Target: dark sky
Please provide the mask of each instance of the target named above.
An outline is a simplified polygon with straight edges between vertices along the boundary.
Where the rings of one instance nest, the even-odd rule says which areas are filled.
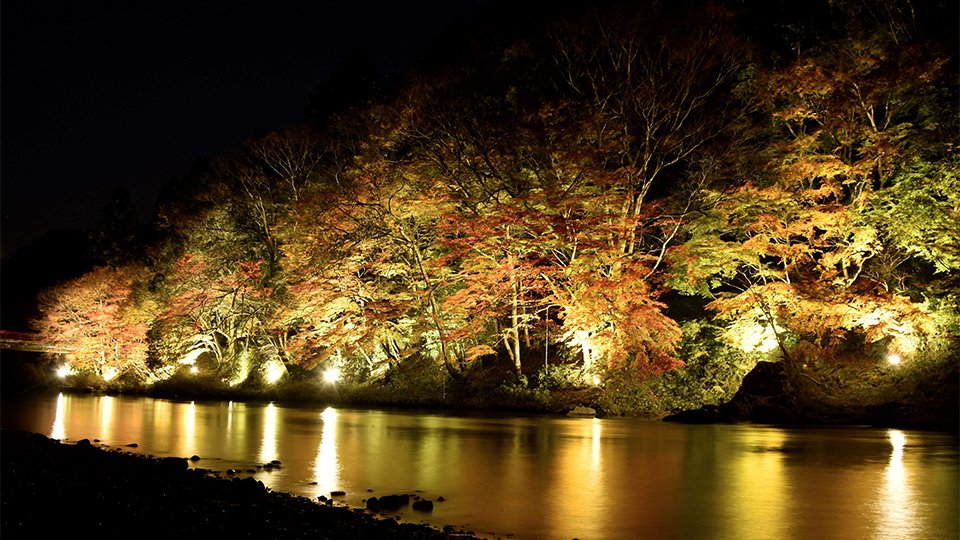
[[[307,100],[348,53],[362,45],[382,73],[396,74],[417,61],[438,32],[473,12],[480,0],[370,2],[362,0],[325,1],[207,2],[128,2],[8,0],[0,7],[0,82],[0,175],[3,255],[9,255],[53,228],[91,228],[114,189],[123,187],[132,194],[143,222],[148,221],[160,187],[174,176],[186,174],[197,159],[234,149],[260,128],[272,130],[304,122]]]

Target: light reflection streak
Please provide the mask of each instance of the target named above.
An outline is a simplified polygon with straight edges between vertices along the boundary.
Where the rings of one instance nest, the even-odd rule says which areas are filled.
[[[62,392],[57,396],[55,417],[50,436],[51,439],[62,440],[66,438],[65,426],[64,422],[66,403],[66,399]]]
[[[591,472],[594,477],[599,474],[601,467],[601,421],[596,418],[592,419],[593,424],[592,429],[591,465]],[[593,481],[595,478],[591,478]]]
[[[101,396],[100,399],[101,408],[100,421],[100,436],[105,439],[111,439],[113,428],[115,427],[113,419],[114,398],[110,396]]]
[[[171,426],[173,419],[172,405],[169,401],[161,400],[155,400],[152,407],[153,417],[153,422],[152,430],[154,433],[167,434],[171,433]]]
[[[183,440],[191,447],[193,446],[196,434],[196,406],[194,401],[191,401],[187,407],[187,409],[184,415],[184,423],[183,428],[184,432],[184,436]]]
[[[564,537],[570,524],[587,524],[591,526],[608,520],[610,508],[604,505],[583,504],[583,500],[600,501],[604,499],[610,478],[604,468],[602,449],[603,420],[595,418],[588,420],[568,420],[559,434],[570,441],[554,454],[552,467],[558,474],[549,474],[550,484],[545,486],[535,485],[530,493],[542,494],[547,515],[564,516],[564,520],[550,520],[544,524],[550,537]],[[521,523],[531,519],[528,508],[518,504],[513,510],[517,513],[508,516],[512,522]],[[523,483],[526,479],[521,476],[515,482]],[[518,458],[524,454],[515,452]]]
[[[271,401],[264,410],[263,436],[260,449],[259,458],[262,463],[267,463],[273,460],[278,459],[277,454],[277,408]]]
[[[785,510],[790,507],[790,496],[783,451],[788,439],[787,435],[783,430],[771,428],[758,428],[744,432],[747,451],[737,455],[730,482],[734,490],[729,499],[731,538],[754,538],[758,531],[764,531],[768,538],[785,538],[789,536],[787,528],[791,521]]]
[[[878,515],[878,528],[875,532],[875,538],[912,538],[916,521],[916,510],[911,489],[909,484],[905,465],[903,461],[907,438],[904,432],[894,429],[887,430],[887,436],[892,447],[890,458],[885,471],[885,482],[879,494],[877,506]]]
[[[227,407],[226,435],[226,441],[232,441],[233,421],[233,413],[234,405],[233,401],[229,401]]]
[[[331,407],[327,407],[321,414],[323,424],[320,445],[314,464],[314,478],[321,493],[326,493],[342,488],[339,484],[340,467],[337,454],[336,439],[336,431],[337,411]]]

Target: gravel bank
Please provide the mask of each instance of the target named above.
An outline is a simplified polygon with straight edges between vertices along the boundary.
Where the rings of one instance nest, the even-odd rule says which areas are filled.
[[[281,539],[422,539],[475,538],[467,532],[448,530],[442,531],[422,525],[398,523],[390,519],[379,519],[362,510],[326,506],[308,498],[267,490],[255,479],[235,480],[216,478],[188,469],[186,459],[174,458],[155,459],[116,450],[105,450],[88,443],[66,444],[32,433],[3,430],[0,434],[0,534],[4,540],[19,538],[50,538],[55,536],[109,538],[246,538],[262,540]]]

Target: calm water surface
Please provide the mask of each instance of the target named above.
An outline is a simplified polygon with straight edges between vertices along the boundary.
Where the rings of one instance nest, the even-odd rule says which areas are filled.
[[[25,398],[2,404],[2,426],[34,431],[61,440],[97,439],[114,448],[137,442],[136,452],[161,456],[202,456],[193,466],[223,471],[229,468],[246,469],[277,459],[283,468],[254,474],[269,488],[315,498],[336,489],[346,491],[339,503],[358,507],[366,497],[414,492],[428,499],[444,497],[431,514],[405,509],[398,514],[405,521],[458,525],[487,537],[611,539],[955,539],[960,535],[958,441],[956,434],[864,428],[790,429],[760,426],[693,426],[625,419],[478,416],[369,410],[297,408],[265,403],[183,402],[144,398],[60,394]]]

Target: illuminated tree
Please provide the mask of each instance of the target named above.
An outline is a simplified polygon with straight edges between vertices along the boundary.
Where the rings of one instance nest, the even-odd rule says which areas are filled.
[[[912,253],[933,263],[948,264],[957,239],[951,232],[951,203],[940,204],[954,180],[947,174],[923,189],[915,179],[919,171],[940,169],[936,166],[908,166],[921,153],[931,156],[941,152],[934,141],[939,130],[934,112],[943,60],[921,43],[894,40],[882,31],[838,39],[811,55],[803,55],[784,67],[761,74],[756,100],[769,115],[773,132],[759,153],[770,157],[766,175],[757,175],[757,182],[730,189],[705,192],[700,212],[687,228],[688,242],[670,254],[677,270],[686,274],[673,286],[715,298],[709,306],[734,323],[733,338],[757,328],[789,358],[783,335],[788,332],[834,350],[854,333],[868,343],[891,339],[898,343],[922,343],[936,334],[929,306],[906,296],[905,281],[896,279],[896,269]],[[890,218],[906,216],[900,198],[911,202],[912,219],[901,221]],[[929,247],[942,242],[945,249]]]
[[[447,334],[448,327],[441,305],[442,274],[447,270],[430,265],[437,252],[435,224],[446,206],[443,184],[438,176],[424,172],[430,164],[401,153],[406,139],[404,132],[410,110],[402,101],[395,105],[370,108],[367,119],[373,124],[352,164],[340,173],[339,192],[321,191],[295,204],[282,229],[289,294],[279,320],[291,333],[291,342],[299,348],[299,362],[311,367],[336,354],[362,358],[367,372],[377,371],[382,364],[395,365],[403,358],[421,352],[439,359],[453,377],[461,373]]]
[[[154,321],[154,338],[151,343],[154,360],[162,364],[193,364],[202,353],[213,361],[206,367],[236,384],[245,380],[250,371],[257,367],[251,359],[259,361],[262,356],[276,357],[279,348],[264,323],[275,309],[272,289],[264,286],[263,261],[243,261],[231,262],[209,257],[201,253],[187,253],[179,259],[165,277],[163,308]]]
[[[376,372],[384,365],[394,365],[405,355],[413,337],[412,320],[406,313],[413,299],[397,281],[403,269],[390,263],[388,255],[376,239],[367,237],[358,208],[345,201],[331,207],[326,199],[304,199],[295,209],[296,221],[285,225],[282,231],[293,234],[284,241],[284,266],[288,293],[274,319],[278,334],[289,335],[287,346],[292,361],[308,369],[325,362],[332,357],[360,357],[367,375]]]
[[[68,352],[69,363],[74,369],[93,372],[109,380],[121,375],[132,375],[141,381],[147,378],[146,362],[147,356],[147,330],[154,308],[149,300],[141,298],[138,289],[142,284],[145,274],[143,267],[128,266],[115,269],[99,267],[80,277],[45,291],[40,298],[41,319],[34,323],[43,341]]]
[[[553,273],[552,263],[546,257],[543,225],[534,209],[530,207],[530,199],[524,204],[503,204],[486,208],[481,215],[455,214],[446,216],[444,228],[451,251],[445,260],[453,263],[457,270],[449,279],[461,288],[445,299],[444,305],[456,318],[456,335],[463,339],[493,336],[495,341],[483,345],[502,345],[518,374],[522,373],[521,346],[524,342],[530,349],[531,333],[549,305],[546,274]]]
[[[576,27],[556,35],[554,56],[563,81],[576,99],[585,105],[585,114],[580,114],[583,141],[602,156],[603,170],[611,171],[608,189],[619,196],[614,211],[620,221],[616,239],[625,253],[630,254],[642,248],[639,217],[647,213],[644,207],[657,187],[672,172],[682,174],[679,170],[729,127],[726,96],[745,64],[744,45],[736,40],[727,27],[732,15],[717,6],[676,14],[665,6],[635,9],[624,9],[593,17],[594,25]]]

